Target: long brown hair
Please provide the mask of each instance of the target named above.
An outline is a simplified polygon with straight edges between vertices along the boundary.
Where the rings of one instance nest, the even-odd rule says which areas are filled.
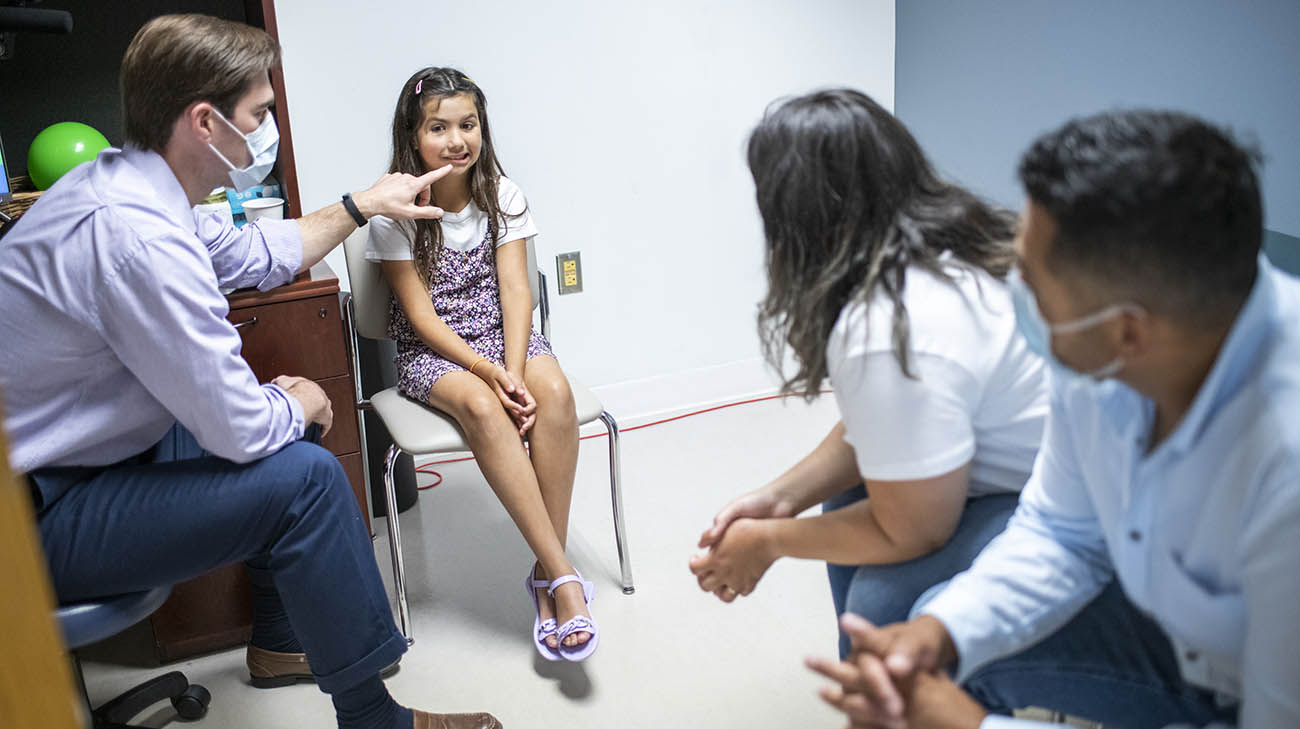
[[[911,377],[908,353],[909,323],[902,297],[907,270],[915,265],[951,282],[942,257],[950,252],[952,263],[982,270],[1003,279],[1013,261],[1014,215],[990,206],[966,190],[941,180],[906,127],[862,92],[838,88],[785,100],[769,110],[749,138],[748,158],[765,232],[768,292],[759,309],[758,322],[766,358],[779,372],[787,348],[794,353],[799,369],[783,381],[783,390],[815,398],[827,373],[826,347],[832,330],[844,307],[852,301],[871,301],[878,289],[893,303],[892,336],[895,357],[904,374]]]
[[[428,67],[413,74],[404,85],[399,95],[392,125],[392,156],[388,172],[401,172],[418,176],[429,171],[419,153],[417,134],[424,119],[426,101],[466,94],[473,98],[479,121],[482,142],[479,157],[470,172],[470,197],[472,202],[488,216],[489,239],[495,244],[498,233],[506,223],[507,216],[500,208],[498,196],[499,179],[504,173],[494,151],[486,109],[486,98],[481,89],[460,70],[444,67]],[[415,236],[412,242],[412,252],[416,268],[426,288],[432,286],[436,273],[436,265],[443,251],[443,236],[439,220],[421,219],[415,221]]]

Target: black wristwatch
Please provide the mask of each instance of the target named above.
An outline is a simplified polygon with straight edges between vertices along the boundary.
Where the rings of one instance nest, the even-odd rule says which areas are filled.
[[[349,214],[357,225],[359,227],[366,225],[367,221],[365,217],[360,211],[349,192],[342,195],[342,203],[345,209]]]

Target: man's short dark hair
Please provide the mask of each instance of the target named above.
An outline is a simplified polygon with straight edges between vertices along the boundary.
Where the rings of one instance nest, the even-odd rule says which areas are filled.
[[[228,120],[233,118],[235,105],[257,79],[280,63],[280,46],[264,30],[243,24],[198,14],[161,16],[150,21],[137,32],[124,56],[121,69],[121,86],[126,140],[141,147],[161,153],[169,142],[176,119],[194,102],[206,101],[215,105]]]
[[[1234,316],[1254,285],[1262,234],[1262,210],[1255,167],[1259,155],[1235,143],[1228,133],[1190,115],[1174,112],[1137,110],[1106,113],[1073,120],[1036,140],[1021,160],[1019,175],[1031,200],[1050,213],[1059,231],[1049,248],[1046,265],[1059,275],[1083,274],[1086,284],[1126,298],[1185,324],[1220,323]]]

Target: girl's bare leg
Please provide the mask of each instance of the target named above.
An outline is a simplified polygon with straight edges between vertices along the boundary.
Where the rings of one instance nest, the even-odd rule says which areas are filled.
[[[561,575],[573,572],[542,495],[537,476],[513,421],[492,389],[475,375],[460,370],[443,376],[432,387],[429,396],[430,404],[454,417],[461,426],[484,476],[515,523],[547,575]],[[573,605],[583,606],[581,585],[569,584],[557,589],[560,606],[557,620],[561,624],[575,615],[587,615],[585,609],[573,609]],[[575,645],[588,639],[584,632],[569,641]]]
[[[556,534],[562,545],[567,544],[567,529],[578,454],[578,425],[573,395],[566,378],[554,357],[542,355],[529,359],[525,369],[525,384],[537,402],[536,421],[529,434],[530,454],[542,497]],[[556,592],[560,600],[555,609],[563,616],[586,614],[580,589],[566,591],[562,588]],[[587,640],[587,633],[577,633],[568,640],[568,645],[576,645]]]

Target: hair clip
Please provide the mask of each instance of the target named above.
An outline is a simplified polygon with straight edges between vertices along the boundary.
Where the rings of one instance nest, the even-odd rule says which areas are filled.
[[[469,77],[463,76],[462,77],[463,81],[473,84],[474,82]]]
[[[422,89],[423,79],[418,81],[414,91],[415,94],[418,95],[420,94]]]

